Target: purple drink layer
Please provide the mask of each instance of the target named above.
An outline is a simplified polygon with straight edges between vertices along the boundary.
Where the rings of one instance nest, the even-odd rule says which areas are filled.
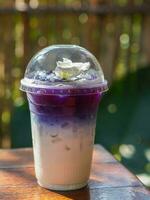
[[[50,118],[54,118],[54,116],[69,117],[76,117],[82,119],[82,116],[85,116],[83,117],[96,113],[98,104],[101,98],[102,94],[98,93],[93,94],[75,95],[37,95],[29,93],[27,93],[27,96],[29,101],[30,111],[39,115],[45,114],[43,115],[49,115]]]

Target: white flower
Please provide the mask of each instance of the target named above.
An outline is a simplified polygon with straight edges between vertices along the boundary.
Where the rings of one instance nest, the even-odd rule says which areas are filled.
[[[73,62],[70,60],[66,58],[63,58],[63,61],[58,61],[57,64],[56,69],[54,71],[55,75],[59,78],[62,79],[71,80],[71,79],[76,77],[82,73],[83,72],[88,70],[90,66],[90,63],[88,62],[83,63],[81,62]]]

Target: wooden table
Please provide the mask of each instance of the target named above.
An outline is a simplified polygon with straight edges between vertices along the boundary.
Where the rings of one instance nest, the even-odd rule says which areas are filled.
[[[5,150],[0,150],[0,200],[150,200],[150,193],[135,176],[131,173],[123,166],[114,159],[112,155],[107,152],[102,146],[96,145],[94,149],[93,159],[92,166],[91,174],[88,186],[82,189],[76,191],[64,192],[56,192],[45,189],[37,185],[34,173],[33,158],[32,149],[27,148],[23,149]]]

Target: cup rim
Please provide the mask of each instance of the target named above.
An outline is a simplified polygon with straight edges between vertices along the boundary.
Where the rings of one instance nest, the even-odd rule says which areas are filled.
[[[81,94],[79,95],[85,94],[102,93],[106,92],[108,89],[108,85],[107,80],[105,80],[101,83],[90,86],[89,87],[85,86],[79,87],[81,88],[73,87],[69,86],[69,85],[65,87],[61,87],[59,88],[55,86],[41,85],[36,85],[32,83],[28,84],[23,78],[21,81],[20,90],[24,92],[40,95],[74,95]]]

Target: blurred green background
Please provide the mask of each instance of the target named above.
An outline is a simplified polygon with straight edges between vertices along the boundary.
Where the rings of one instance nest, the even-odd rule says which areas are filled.
[[[19,0],[0,0],[0,35],[1,39],[0,48],[0,148],[11,148],[28,147],[32,145],[31,136],[29,112],[25,94],[19,91],[19,86],[20,80],[23,76],[26,65],[32,56],[39,50],[49,45],[59,43],[80,45],[91,51],[97,58],[101,64],[106,78],[109,82],[110,89],[104,96],[100,104],[98,113],[95,143],[99,143],[113,153],[115,157],[125,165],[142,180],[145,185],[150,186],[150,85],[150,2],[145,0],[116,0],[114,1],[108,0]]]

